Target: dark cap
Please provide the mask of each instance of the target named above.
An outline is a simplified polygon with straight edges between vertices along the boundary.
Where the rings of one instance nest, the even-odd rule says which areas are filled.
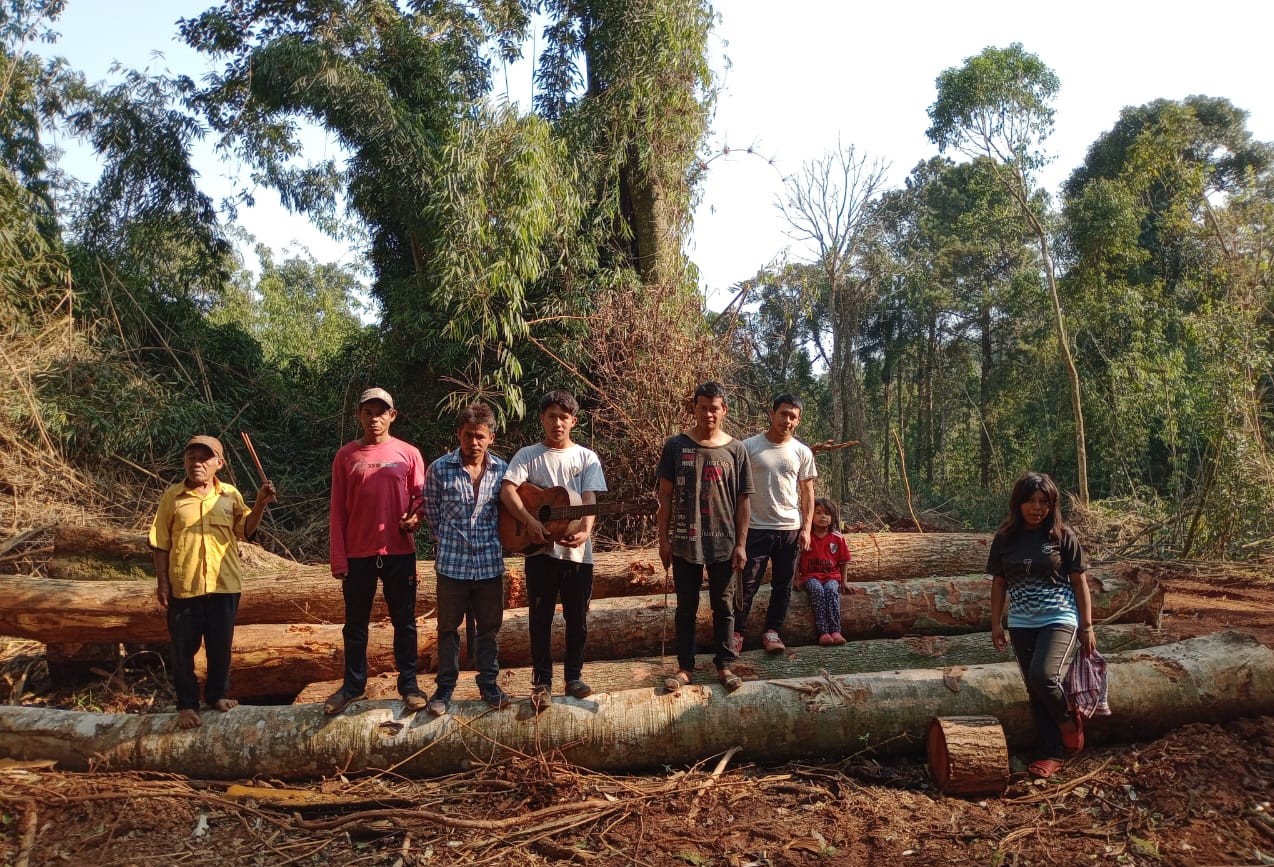
[[[365,390],[359,397],[358,404],[360,407],[365,403],[372,400],[379,400],[386,404],[390,409],[394,409],[394,402],[389,392],[381,388],[376,387]]]
[[[193,446],[200,445],[204,446],[211,450],[217,458],[224,460],[224,451],[221,443],[217,438],[205,435],[199,435],[191,438],[186,444],[185,449],[189,449]]]

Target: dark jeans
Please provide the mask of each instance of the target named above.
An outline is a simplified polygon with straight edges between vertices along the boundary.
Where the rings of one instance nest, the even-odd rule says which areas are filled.
[[[706,565],[693,563],[673,555],[672,565],[677,604],[675,616],[675,642],[679,668],[692,673],[695,666],[696,626],[701,587],[705,568],[708,576],[709,598],[712,612],[714,661],[717,668],[727,667],[737,659],[731,644],[734,627],[734,588],[732,563],[729,559]]]
[[[1071,713],[1063,686],[1063,681],[1078,647],[1076,627],[1056,624],[1044,627],[1028,629],[1014,628],[1009,630],[1011,643],[1025,681],[1038,734],[1038,745],[1045,757],[1061,757],[1063,753],[1059,724],[1071,719]]]
[[[437,694],[449,697],[455,688],[459,673],[459,626],[468,614],[474,622],[476,634],[469,649],[470,656],[475,658],[477,671],[476,681],[483,696],[495,691],[499,672],[498,655],[498,635],[503,619],[503,576],[480,580],[460,580],[437,574],[437,589],[438,665],[436,679]]]
[[[548,555],[528,556],[525,561],[530,641],[533,674],[532,684],[552,688],[552,624],[557,602],[560,595],[565,627],[564,677],[567,682],[581,678],[587,634],[587,618],[593,583],[594,565],[557,559]]]
[[[779,630],[784,623],[791,603],[793,580],[800,555],[799,530],[781,530],[749,528],[746,540],[746,562],[742,575],[742,605],[735,617],[735,632],[744,632],[754,599],[764,578],[767,563],[772,564],[771,595],[767,611],[764,631]]]
[[[202,642],[205,648],[207,669],[204,693],[206,705],[212,705],[228,695],[234,622],[241,594],[214,593],[190,598],[170,598],[167,612],[167,622],[172,644],[172,676],[179,710],[198,709],[198,683],[195,675],[194,658]]]
[[[419,692],[417,681],[417,629],[415,621],[415,605],[417,584],[415,554],[349,558],[349,571],[343,582],[343,594],[345,606],[345,622],[343,630],[345,665],[343,691],[349,697],[362,695],[366,687],[368,630],[378,579],[381,583],[394,631],[393,650],[398,673],[398,691],[403,696]]]

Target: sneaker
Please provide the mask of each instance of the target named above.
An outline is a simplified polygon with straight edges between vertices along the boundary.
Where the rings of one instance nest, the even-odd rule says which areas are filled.
[[[450,695],[436,691],[430,698],[426,706],[426,710],[431,716],[438,717],[445,715],[449,712]]]
[[[831,634],[832,644],[837,645],[843,645],[847,643],[847,639],[838,631]]]
[[[537,684],[532,687],[530,699],[534,710],[537,714],[548,708],[552,703],[552,699],[549,685]]]
[[[762,645],[767,652],[776,653],[784,651],[786,648],[781,638],[775,630],[767,630],[762,637]]]
[[[508,707],[511,703],[511,697],[500,687],[496,686],[491,688],[481,690],[482,699],[493,709],[503,709]]]
[[[404,708],[407,713],[415,713],[426,708],[428,702],[422,693],[415,691],[404,694],[402,698],[404,704]]]
[[[566,694],[575,699],[584,699],[591,695],[593,691],[591,687],[581,679],[575,679],[567,682],[565,690]]]
[[[824,633],[819,636],[818,644],[822,646],[832,646],[835,642],[830,633]]]
[[[742,652],[744,638],[742,634],[734,631],[731,642],[731,648],[736,655]]]

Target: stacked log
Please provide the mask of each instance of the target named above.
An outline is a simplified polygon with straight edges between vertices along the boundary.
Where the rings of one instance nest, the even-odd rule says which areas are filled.
[[[940,635],[987,631],[990,627],[990,581],[983,575],[852,584],[842,599],[842,633],[850,639],[887,638],[916,633]],[[311,682],[338,678],[343,667],[342,627],[337,624],[274,623],[237,625],[233,647],[232,674],[235,694],[250,697],[294,695]],[[124,611],[95,609],[29,594],[0,610],[0,632],[47,642],[80,642],[161,640],[167,634],[161,610],[134,598]],[[591,659],[620,659],[655,655],[673,639],[671,602],[661,595],[594,600],[590,609],[588,653]],[[1094,620],[1159,625],[1163,587],[1139,571],[1105,567],[1089,572]],[[502,662],[511,666],[530,664],[526,608],[507,611],[500,638]],[[795,593],[784,630],[784,638],[793,646],[816,644],[817,639],[807,597]],[[367,660],[371,671],[393,670],[392,625],[383,621],[370,624]],[[434,670],[436,657],[436,622],[429,618],[419,622],[419,664],[422,671]],[[757,646],[769,599],[769,587],[762,587],[755,600],[751,622],[745,633],[745,646]],[[701,597],[696,641],[705,648],[711,644],[711,613],[706,594]],[[561,618],[555,620],[554,653],[559,659],[565,645]],[[0,582],[1,586],[23,581],[19,578]]]
[[[996,663],[1011,659],[1008,651],[996,651],[988,632],[948,636],[913,636],[897,639],[868,639],[830,647],[813,646],[790,647],[785,653],[775,654],[757,650],[742,652],[732,669],[746,680],[776,680],[816,676],[823,671],[843,674],[943,667],[956,677],[956,667]],[[629,659],[586,661],[583,677],[598,694],[638,688],[658,688],[678,668],[670,647],[667,654]],[[1097,626],[1097,643],[1104,655],[1163,644],[1159,631],[1144,624]],[[533,673],[529,667],[502,667],[499,679],[500,687],[513,696],[529,696]],[[369,678],[366,691],[370,700],[397,698],[398,694],[396,673],[386,673]],[[321,702],[342,685],[341,679],[311,683],[294,698],[293,704]],[[472,673],[462,675],[452,696],[457,700],[477,700],[481,697]],[[716,679],[712,654],[701,654],[696,657],[696,678],[706,683]],[[560,664],[555,665],[555,685],[560,692],[564,685]],[[422,679],[422,684],[428,692],[428,679]]]
[[[516,755],[558,754],[578,766],[609,772],[689,765],[739,746],[742,760],[774,762],[839,756],[865,742],[886,754],[923,750],[926,726],[933,716],[989,715],[1001,720],[1011,745],[1030,743],[1034,728],[1020,672],[1012,662],[966,668],[960,689],[952,690],[941,668],[747,683],[733,694],[715,686],[694,685],[666,695],[644,688],[556,702],[537,716],[526,701],[496,712],[479,703],[458,704],[453,715],[405,719],[399,702],[357,703],[337,717],[325,717],[319,705],[240,707],[226,713],[206,712],[200,728],[179,731],[174,714],[120,715],[72,712],[31,707],[0,707],[0,755],[18,760],[53,759],[63,768],[150,771],[220,779],[267,777],[292,780],[392,766],[398,775],[429,776],[456,773],[476,762],[499,762]],[[1112,717],[1094,719],[1086,729],[1090,744],[1120,738],[1147,738],[1189,722],[1219,722],[1242,716],[1274,713],[1274,652],[1247,636],[1225,633],[1112,656],[1108,665]]]

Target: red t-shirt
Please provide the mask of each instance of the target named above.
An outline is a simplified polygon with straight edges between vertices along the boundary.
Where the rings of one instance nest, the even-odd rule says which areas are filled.
[[[820,537],[816,534],[811,534],[811,545],[809,550],[802,553],[800,560],[796,586],[801,588],[808,579],[815,578],[821,581],[834,580],[841,580],[840,565],[852,559],[847,541],[841,533],[833,530]]]
[[[368,446],[356,441],[347,444],[338,451],[333,462],[330,514],[330,561],[333,575],[348,572],[348,558],[393,554],[410,554],[415,552],[414,536],[399,529],[399,522],[412,505],[419,512],[422,502],[426,466],[421,453],[412,445],[392,437],[385,442]]]

